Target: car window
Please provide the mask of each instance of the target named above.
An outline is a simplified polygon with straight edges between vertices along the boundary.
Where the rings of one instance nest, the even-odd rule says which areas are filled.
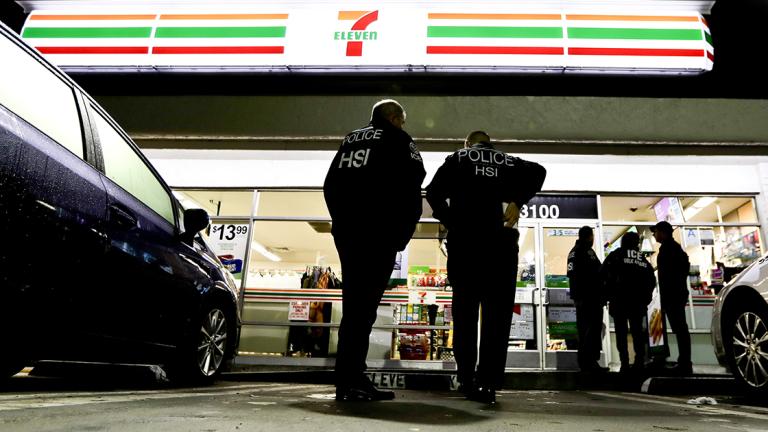
[[[129,144],[110,124],[102,115],[92,109],[94,121],[101,145],[104,163],[105,175],[170,222],[174,225],[173,200],[161,183],[145,163]]]
[[[10,39],[0,33],[0,58],[2,62],[0,69],[0,103],[8,109],[71,151],[82,159],[84,154],[81,125],[73,89],[64,81],[34,57],[18,46]]]

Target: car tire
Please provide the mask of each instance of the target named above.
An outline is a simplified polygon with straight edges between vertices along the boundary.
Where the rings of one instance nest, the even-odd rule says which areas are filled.
[[[235,324],[234,315],[217,302],[202,309],[185,341],[179,348],[176,361],[172,364],[168,371],[169,378],[175,382],[191,384],[210,384],[220,374],[226,363],[232,356],[231,350],[233,345],[231,341],[235,336]]]
[[[731,372],[739,383],[747,390],[751,392],[768,393],[768,307],[763,304],[753,302],[749,304],[745,302],[740,304],[738,310],[727,315],[723,335],[726,354]]]

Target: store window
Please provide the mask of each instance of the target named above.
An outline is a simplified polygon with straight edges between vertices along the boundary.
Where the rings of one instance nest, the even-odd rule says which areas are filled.
[[[601,201],[603,211],[604,235],[607,245],[606,254],[619,245],[615,241],[627,228],[640,231],[644,251],[650,254],[650,260],[654,265],[658,248],[648,227],[661,219],[668,221],[675,227],[674,237],[688,253],[691,263],[691,287],[695,296],[710,296],[716,294],[724,283],[760,256],[762,252],[757,214],[753,197],[723,196],[602,196]],[[711,305],[712,300],[694,297],[692,302]],[[621,221],[637,222],[638,226],[622,226]],[[695,323],[700,327],[701,319]]]
[[[326,205],[322,191],[295,191],[273,190],[259,190],[258,205],[256,212],[256,216],[261,217],[296,217],[319,218],[331,218]]]
[[[206,210],[211,217],[228,217],[237,216],[250,217],[252,213],[253,209],[254,194],[253,190],[174,190],[174,194],[185,209],[196,208],[200,208]]]
[[[170,196],[163,185],[131,146],[111,125],[98,111],[92,110],[94,120],[101,145],[104,162],[105,175],[167,220],[172,224],[175,224],[172,201]]]
[[[322,301],[324,290],[339,288],[340,272],[340,262],[330,230],[330,222],[284,221],[271,221],[255,220],[250,244],[250,257],[246,282],[246,300],[243,311],[243,320],[247,323],[274,323],[279,325],[267,326],[244,326],[241,338],[240,351],[254,355],[282,355],[300,357],[325,357],[335,352],[336,328],[341,318],[341,303],[332,302],[338,295],[329,296],[329,301]],[[302,297],[310,298],[302,304]],[[307,290],[306,295],[298,290]],[[279,301],[281,297],[285,297],[285,301]]]

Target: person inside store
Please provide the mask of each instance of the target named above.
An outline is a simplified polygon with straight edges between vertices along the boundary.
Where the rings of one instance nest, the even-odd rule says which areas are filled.
[[[628,232],[622,236],[620,247],[609,254],[600,270],[600,277],[609,301],[609,313],[614,319],[616,346],[621,362],[621,373],[642,372],[645,366],[646,348],[648,339],[647,332],[643,325],[656,283],[653,269],[651,265],[640,251],[640,236],[635,232]],[[630,367],[628,348],[628,323],[632,336],[635,355],[634,362]]]
[[[581,372],[608,372],[607,368],[601,367],[599,363],[602,341],[603,309],[607,301],[600,282],[600,273],[601,263],[593,249],[594,235],[592,228],[588,226],[583,226],[579,230],[577,239],[567,258],[567,273],[570,285],[570,297],[574,301],[576,309],[576,320],[578,335],[578,361]]]
[[[388,99],[377,102],[373,107],[369,124],[346,135],[329,168],[323,187],[325,201],[332,219],[332,234],[340,258],[342,274],[342,319],[340,324],[336,363],[336,400],[365,401],[394,399],[394,392],[378,390],[365,375],[369,338],[377,313],[378,307],[394,267],[397,252],[405,249],[413,234],[422,212],[421,185],[426,174],[421,156],[411,137],[402,129],[407,116],[404,108],[396,100]]]
[[[676,337],[679,354],[677,363],[669,372],[674,375],[685,376],[692,374],[691,350],[691,340],[686,318],[686,312],[685,308],[689,298],[688,279],[687,279],[690,269],[689,257],[678,242],[673,237],[673,227],[667,221],[660,221],[652,229],[655,240],[661,244],[658,254],[657,261],[661,307]]]
[[[447,228],[448,278],[453,288],[454,350],[459,388],[468,399],[491,404],[495,402],[495,391],[499,389],[503,381],[515,293],[519,233],[516,228],[519,209],[541,190],[547,172],[541,165],[512,156],[495,149],[488,134],[482,131],[474,131],[468,135],[463,148],[448,156],[427,188],[426,196],[435,217]],[[480,308],[482,312],[478,365],[478,321]]]

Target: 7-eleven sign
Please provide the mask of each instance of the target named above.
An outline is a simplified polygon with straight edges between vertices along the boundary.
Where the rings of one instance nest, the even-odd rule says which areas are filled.
[[[368,26],[378,20],[378,11],[339,11],[338,18],[339,21],[352,21],[351,30],[336,31],[334,35],[334,40],[346,41],[346,56],[362,56],[363,45],[364,41],[368,41],[377,40],[377,31],[367,31]]]

